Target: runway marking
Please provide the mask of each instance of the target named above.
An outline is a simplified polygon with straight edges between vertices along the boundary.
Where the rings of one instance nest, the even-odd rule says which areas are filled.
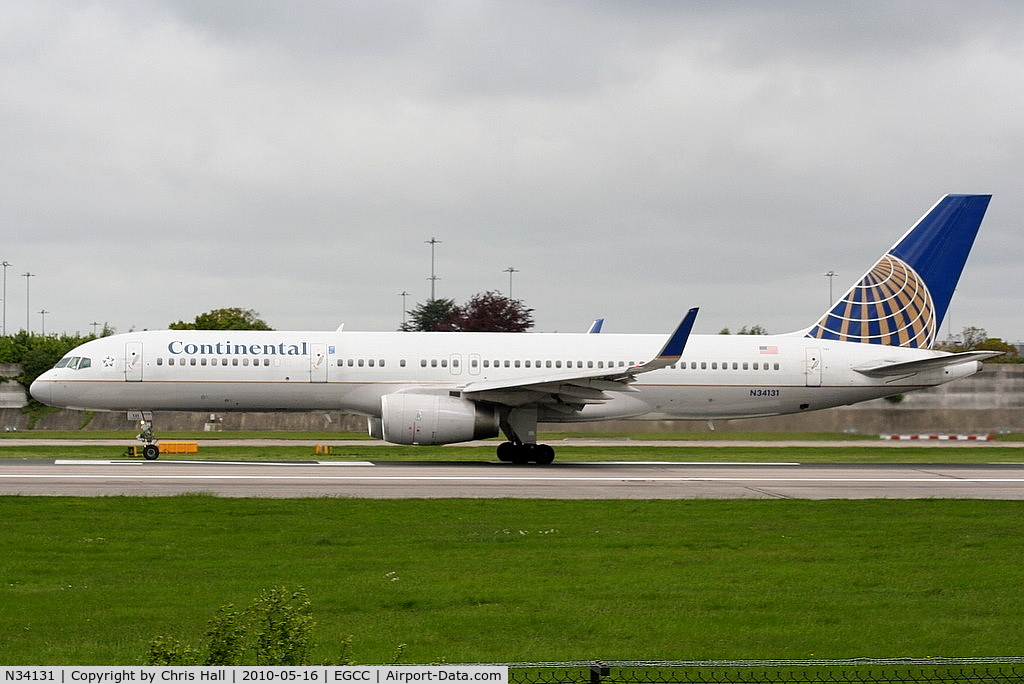
[[[851,478],[800,477],[706,477],[610,476],[606,477],[586,476],[435,476],[417,475],[401,476],[379,475],[233,475],[160,474],[150,473],[128,474],[91,474],[5,473],[4,478],[21,479],[97,479],[154,480],[265,480],[390,481],[463,482],[472,481],[485,482],[514,481],[537,482],[709,482],[737,483],[742,482],[783,483],[918,483],[955,485],[976,483],[993,483],[1016,484],[1024,483],[1024,478],[956,478],[945,476],[923,477]]]
[[[159,461],[163,465],[225,465],[268,466],[290,467],[307,466],[374,466],[374,463],[367,461],[311,461],[305,462],[219,461],[173,460]],[[54,465],[105,465],[109,466],[120,465],[143,466],[153,462],[134,460],[107,460],[85,459],[77,460],[59,459],[54,461]]]

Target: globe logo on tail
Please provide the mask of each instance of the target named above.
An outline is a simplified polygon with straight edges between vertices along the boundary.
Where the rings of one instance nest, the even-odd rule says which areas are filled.
[[[902,347],[930,348],[934,340],[937,326],[935,307],[930,293],[923,279],[905,262],[891,254],[886,254],[824,317],[807,333],[807,337]]]

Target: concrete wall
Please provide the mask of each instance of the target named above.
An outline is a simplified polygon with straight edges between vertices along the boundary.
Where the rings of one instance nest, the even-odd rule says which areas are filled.
[[[1024,432],[1024,364],[987,364],[982,373],[932,389],[907,394],[899,404],[882,399],[850,406],[803,414],[765,418],[714,422],[716,431],[764,431],[853,432],[867,434],[907,433],[992,433],[1000,431]],[[217,413],[212,421],[209,413],[161,412],[156,415],[155,428],[157,432],[173,430],[201,431],[205,429],[237,430],[366,431],[365,418],[336,412],[284,413]],[[45,415],[34,427],[38,430],[135,430],[124,413],[93,413],[63,410]],[[701,421],[613,421],[611,422],[540,426],[544,432],[686,431],[708,432],[708,423]],[[26,430],[30,417],[19,409],[25,404],[25,394],[19,383],[0,384],[10,404],[0,404],[0,429],[11,427]],[[12,372],[0,364],[0,376],[15,377],[21,370]]]
[[[23,387],[13,379],[22,373],[20,364],[0,364],[0,409],[11,408],[19,409],[27,404],[27,398]]]

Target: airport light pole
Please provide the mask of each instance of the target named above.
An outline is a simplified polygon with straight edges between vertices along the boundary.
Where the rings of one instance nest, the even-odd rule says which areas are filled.
[[[430,301],[435,301],[435,286],[436,282],[439,278],[435,275],[435,245],[443,242],[437,239],[433,237],[424,243],[431,245],[431,274],[429,279],[431,282],[431,292]]]
[[[397,294],[402,297],[402,328],[404,331],[407,322],[406,315],[406,298],[410,293],[406,289]]]
[[[829,298],[828,303],[830,307],[834,303],[833,292],[833,280],[838,274],[832,270],[830,270],[823,275],[829,279]]]
[[[503,271],[509,273],[509,285],[508,296],[509,300],[513,299],[512,293],[513,285],[513,274],[520,271],[511,266],[510,266]]]
[[[6,285],[6,278],[7,268],[12,265],[4,259],[2,263],[3,271],[3,290],[2,307],[3,311],[2,320],[2,335],[6,337],[6,306],[7,302]]]
[[[30,325],[30,278],[36,275],[26,271],[22,276],[26,278],[26,333],[30,333],[31,330]]]
[[[44,309],[40,309],[41,321],[41,329],[42,335],[44,338],[46,334],[45,331],[45,315],[50,312]]]

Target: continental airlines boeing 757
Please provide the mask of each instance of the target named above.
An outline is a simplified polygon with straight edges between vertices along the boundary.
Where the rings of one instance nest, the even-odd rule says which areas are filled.
[[[30,393],[41,402],[55,406],[96,411],[296,411],[337,410],[366,415],[370,435],[397,444],[438,445],[506,435],[496,454],[503,461],[549,463],[555,458],[552,447],[537,443],[537,422],[560,423],[632,418],[705,420],[770,416],[819,410],[934,386],[976,373],[994,352],[949,353],[931,349],[989,202],[990,195],[946,195],[808,329],[777,335],[690,335],[698,310],[691,308],[671,335],[607,334],[218,331],[143,331],[103,337],[80,345],[32,384]],[[160,444],[144,429],[144,456],[157,459]]]

